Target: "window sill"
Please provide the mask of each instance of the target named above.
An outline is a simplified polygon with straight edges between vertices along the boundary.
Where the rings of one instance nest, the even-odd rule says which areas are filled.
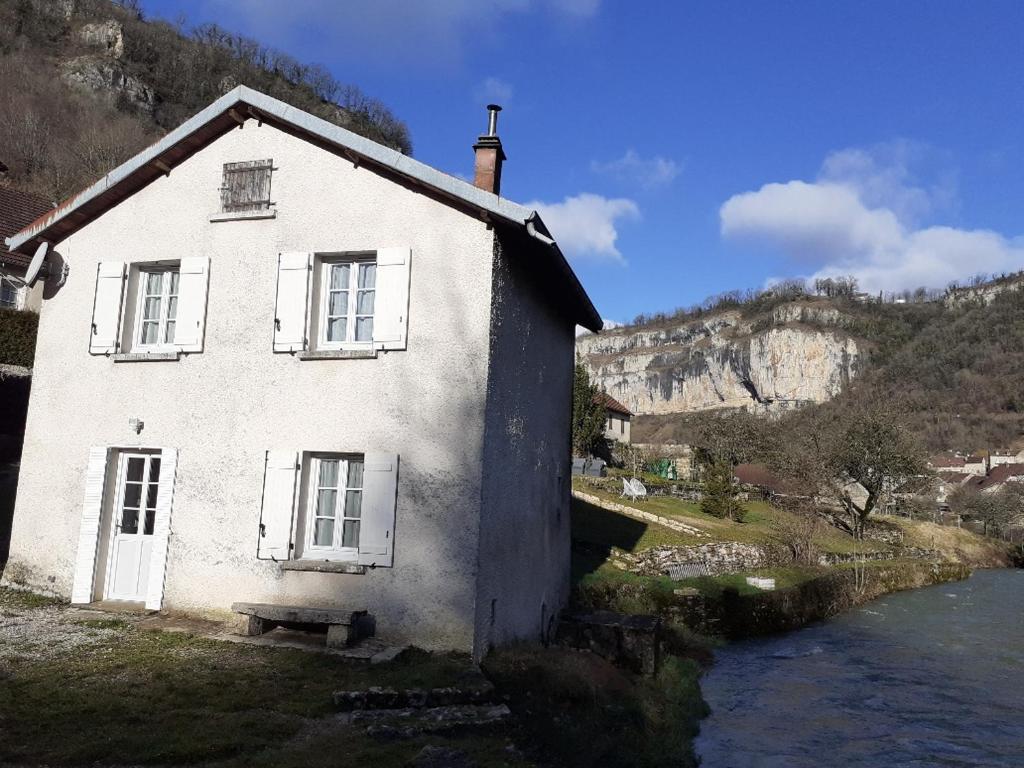
[[[301,352],[298,356],[300,360],[320,360],[343,359],[373,359],[378,356],[376,348],[368,348],[366,349],[343,349],[321,350]]]
[[[339,562],[320,560],[302,559],[298,560],[280,562],[281,571],[296,571],[361,575],[366,574],[366,567],[353,562]]]
[[[117,353],[111,356],[114,362],[144,362],[167,361],[177,361],[180,357],[180,353],[177,349],[172,351],[154,352]]]
[[[276,218],[277,209],[264,209],[262,210],[220,212],[214,213],[209,216],[209,222],[219,222],[239,220],[248,220],[271,219]]]

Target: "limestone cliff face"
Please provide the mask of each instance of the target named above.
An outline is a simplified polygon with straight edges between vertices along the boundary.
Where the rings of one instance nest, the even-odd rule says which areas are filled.
[[[836,396],[857,371],[860,354],[856,341],[840,330],[843,319],[835,308],[786,305],[776,308],[770,321],[748,322],[737,312],[723,312],[700,319],[649,327],[627,327],[596,335],[586,335],[577,340],[577,349],[595,382],[638,414],[671,414],[727,407],[743,407],[758,412],[776,412],[809,402],[821,402]]]

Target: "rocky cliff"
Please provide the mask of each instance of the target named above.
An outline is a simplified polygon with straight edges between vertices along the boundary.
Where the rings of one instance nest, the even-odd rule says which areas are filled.
[[[833,398],[858,371],[861,353],[856,340],[842,330],[844,317],[832,306],[786,304],[776,307],[769,316],[747,318],[738,310],[709,314],[701,318],[643,326],[624,327],[578,338],[577,351],[595,382],[638,414],[674,414],[718,408],[746,408],[765,413],[779,412],[809,402],[820,402]]]

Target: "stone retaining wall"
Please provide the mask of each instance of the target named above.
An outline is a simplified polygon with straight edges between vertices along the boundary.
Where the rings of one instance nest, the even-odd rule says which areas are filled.
[[[713,576],[744,571],[780,564],[777,555],[764,547],[736,542],[719,542],[687,547],[656,547],[634,554],[626,552],[614,552],[614,559],[622,563],[626,570],[646,576],[668,575],[670,566],[686,564],[699,564],[706,567],[709,575]]]

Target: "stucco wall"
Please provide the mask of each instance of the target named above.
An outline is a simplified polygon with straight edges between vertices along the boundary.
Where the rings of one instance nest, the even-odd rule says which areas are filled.
[[[19,309],[29,311],[38,312],[42,303],[44,282],[41,278],[33,286],[22,288]],[[24,279],[25,273],[24,269],[12,265],[10,266],[0,266],[0,275],[9,275],[19,279]]]
[[[573,367],[574,323],[554,311],[550,302],[543,299],[529,268],[530,259],[516,258],[516,248],[525,245],[514,238],[501,237],[495,256],[491,342],[491,368],[487,397],[482,506],[479,557],[476,654],[483,655],[488,647],[519,639],[541,640],[568,598],[570,567],[570,427]]]
[[[631,426],[631,422],[620,415],[609,411],[606,421],[605,438],[624,443],[631,443],[631,438],[630,432]],[[611,427],[607,426],[608,422],[610,418]]]
[[[236,600],[365,607],[377,617],[378,635],[426,646],[471,649],[490,315],[492,234],[480,221],[277,130],[250,120],[64,242],[57,249],[71,266],[67,284],[43,306],[9,566],[5,576],[68,596],[71,587],[88,449],[92,445],[176,446],[179,458],[166,576],[165,609],[224,612]],[[400,453],[394,566],[358,575],[282,572],[276,564],[255,559],[266,448],[332,451],[386,450]],[[278,252],[370,250],[388,246],[409,246],[412,251],[408,348],[369,360],[304,361],[271,351]],[[120,363],[87,354],[97,261],[102,259],[148,261],[206,254],[211,260],[204,352],[173,362]],[[278,208],[277,219],[210,223],[207,217],[218,209],[222,163],[273,157],[272,197]],[[146,425],[138,438],[128,427],[130,416]]]

